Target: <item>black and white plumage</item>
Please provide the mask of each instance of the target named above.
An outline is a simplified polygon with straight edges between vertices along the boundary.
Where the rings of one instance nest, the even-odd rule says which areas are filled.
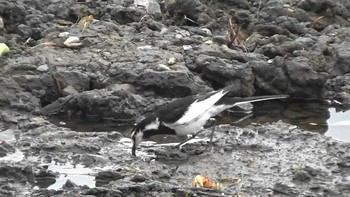
[[[161,107],[160,109],[148,116],[136,125],[133,129],[131,136],[133,143],[132,150],[132,154],[136,156],[136,148],[144,138],[148,138],[154,135],[165,134],[169,134],[181,136],[185,136],[189,134],[194,134],[201,130],[208,120],[212,117],[217,115],[221,112],[225,110],[241,104],[267,100],[288,98],[288,95],[255,96],[243,98],[239,97],[223,97],[229,92],[231,88],[230,86],[225,88],[207,93],[184,97]]]

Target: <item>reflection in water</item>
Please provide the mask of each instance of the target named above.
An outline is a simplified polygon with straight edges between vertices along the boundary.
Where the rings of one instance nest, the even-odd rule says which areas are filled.
[[[349,111],[341,112],[342,111],[337,112],[334,108],[332,108],[329,110],[331,114],[331,117],[327,122],[329,126],[329,128],[325,135],[328,136],[332,137],[338,140],[343,141],[350,142],[350,109]]]
[[[253,112],[251,116],[235,124],[235,122],[248,114],[235,112],[228,110],[222,113],[220,117],[216,118],[219,124],[230,124],[245,127],[253,123],[263,124],[270,122],[275,122],[280,120],[297,126],[302,129],[313,131],[333,137],[342,141],[346,141],[350,142],[350,110],[345,112],[337,112],[332,108],[331,108],[325,103],[313,101],[292,101],[288,103],[283,101],[275,100],[271,101],[267,101],[254,103]],[[58,125],[61,120],[65,123],[65,126],[77,131],[119,131],[125,134],[126,137],[129,137],[131,128],[135,122],[124,122],[119,124],[114,121],[109,120],[104,122],[95,122],[80,120],[65,120],[66,116],[64,117],[51,117],[50,121]],[[169,142],[179,141],[176,137],[170,136],[166,136],[162,141]],[[159,137],[157,137],[157,141],[159,141]]]
[[[93,169],[84,167],[84,166],[79,164],[75,165],[69,164],[55,165],[57,164],[52,164],[48,166],[48,170],[53,172],[55,173],[59,173],[59,176],[57,178],[53,177],[43,177],[37,178],[37,184],[40,188],[44,188],[57,190],[62,188],[62,186],[66,183],[68,179],[72,181],[74,183],[80,186],[86,185],[90,187],[95,187],[95,177],[91,174],[94,174]]]
[[[313,131],[321,133],[325,133],[328,129],[327,121],[330,117],[330,114],[328,110],[328,106],[318,102],[307,102],[297,101],[290,103],[284,103],[280,101],[268,101],[254,104],[253,116],[246,120],[238,124],[238,126],[247,126],[252,123],[256,123],[263,124],[269,122],[275,122],[281,120],[284,122],[296,125],[301,128],[306,130]]]

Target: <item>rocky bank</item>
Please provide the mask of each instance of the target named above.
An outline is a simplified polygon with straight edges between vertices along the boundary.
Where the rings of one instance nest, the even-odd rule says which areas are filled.
[[[54,0],[0,0],[0,43],[4,43],[12,50],[0,58],[0,196],[344,196],[350,196],[349,144],[336,141],[282,122],[240,128],[227,125],[217,125],[215,138],[220,139],[212,146],[207,144],[204,133],[201,140],[186,145],[180,150],[167,146],[145,143],[139,157],[131,157],[129,134],[120,125],[131,125],[143,115],[153,111],[159,106],[177,98],[234,85],[231,95],[242,96],[269,94],[289,94],[293,100],[329,100],[331,104],[346,110],[350,105],[350,27],[350,3],[345,0],[262,0],[258,1],[242,0],[163,0],[106,0],[94,1],[68,0],[64,1]],[[93,186],[79,185],[69,179],[58,189],[46,189],[65,174],[51,167],[64,165],[82,166],[93,171],[87,175],[97,183]],[[111,122],[116,125],[115,131],[79,132],[65,127],[63,123],[56,125],[47,120],[56,116],[71,120],[93,122]],[[191,181],[199,173],[224,186],[219,190],[191,187]]]

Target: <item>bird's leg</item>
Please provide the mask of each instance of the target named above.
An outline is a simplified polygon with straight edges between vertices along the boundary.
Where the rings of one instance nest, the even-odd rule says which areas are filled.
[[[217,123],[216,119],[212,119],[213,123],[212,124],[212,131],[210,137],[210,144],[213,144],[213,138],[215,130],[216,123]]]
[[[184,144],[192,139],[193,139],[199,134],[205,130],[203,129],[201,129],[201,130],[194,134],[189,138],[185,140],[182,142],[181,142],[174,147],[178,148]]]

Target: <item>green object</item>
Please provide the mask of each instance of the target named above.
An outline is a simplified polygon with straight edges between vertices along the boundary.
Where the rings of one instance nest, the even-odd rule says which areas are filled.
[[[5,54],[9,52],[10,52],[10,50],[8,46],[4,43],[0,43],[0,57]]]

